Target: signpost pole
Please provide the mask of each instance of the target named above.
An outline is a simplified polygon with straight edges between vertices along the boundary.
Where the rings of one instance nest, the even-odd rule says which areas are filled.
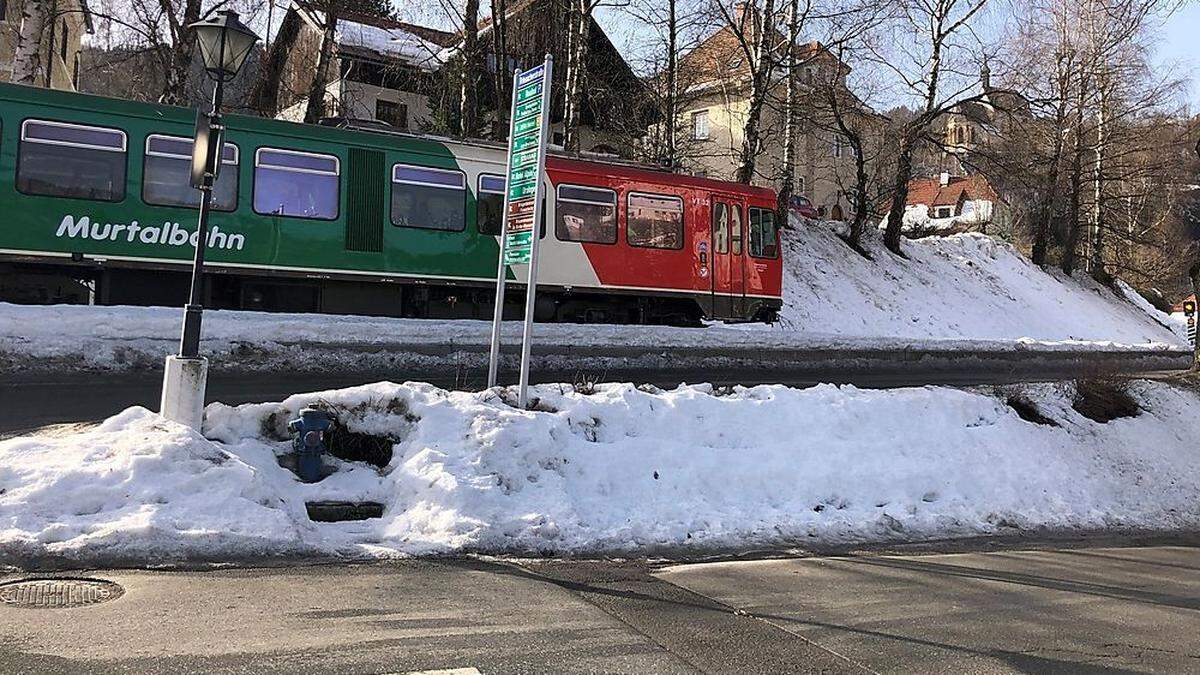
[[[533,324],[536,302],[536,289],[540,231],[545,185],[543,180],[547,139],[549,126],[550,94],[552,79],[553,57],[547,53],[544,63],[544,72],[542,76],[541,122],[534,200],[531,249],[522,344],[519,385],[519,406],[526,410],[528,401],[527,394],[530,371],[530,360]]]
[[[495,304],[491,337],[487,383],[488,389],[496,386],[498,379],[498,367],[501,339],[506,280],[505,244],[507,239],[508,209],[507,182],[506,178],[505,198],[502,211]],[[510,110],[510,123],[515,118],[517,101],[517,84],[519,69],[514,69],[512,99]],[[507,155],[506,177],[512,173],[512,151]]]

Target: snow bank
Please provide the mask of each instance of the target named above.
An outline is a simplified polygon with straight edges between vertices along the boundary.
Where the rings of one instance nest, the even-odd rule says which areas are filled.
[[[511,391],[449,392],[426,385],[384,383],[291,397],[279,404],[212,405],[207,409],[206,438],[133,408],[90,431],[62,438],[26,437],[0,443],[0,556],[138,560],[223,559],[306,553],[383,556],[468,552],[637,553],[909,540],[1045,528],[1195,528],[1200,525],[1200,457],[1192,423],[1200,402],[1194,391],[1143,381],[1131,387],[1142,414],[1099,424],[1072,408],[1075,390],[1068,385],[972,392],[936,387],[879,391],[825,385],[803,390],[772,385],[715,392],[703,385],[661,391],[624,384],[601,385],[591,394],[556,386],[534,387],[538,411],[520,411],[505,402]],[[349,430],[388,435],[395,441],[393,459],[385,468],[338,461],[340,471],[317,485],[302,485],[275,460],[287,447],[282,427],[298,408],[319,401],[334,408]],[[305,517],[304,500],[378,500],[387,506],[382,520],[314,525]],[[1008,395],[1020,395],[1058,426],[1027,423],[1006,402]]]
[[[883,336],[923,339],[954,337],[981,340],[1103,340],[1124,344],[1155,342],[1181,344],[1180,337],[1138,306],[1086,277],[1074,278],[1040,269],[1010,245],[976,233],[902,241],[907,260],[898,258],[883,249],[881,233],[866,231],[863,244],[873,257],[872,261],[852,252],[828,223],[794,223],[794,229],[783,231],[783,249],[786,262],[781,328],[804,333],[819,331],[844,337]]]

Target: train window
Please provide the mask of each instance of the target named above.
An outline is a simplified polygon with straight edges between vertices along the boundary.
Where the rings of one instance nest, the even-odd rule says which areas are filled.
[[[146,204],[198,208],[201,192],[191,185],[190,178],[193,141],[189,138],[152,134],[147,137],[146,144],[142,191],[143,200]],[[238,181],[238,149],[234,144],[225,143],[222,154],[222,167],[213,186],[213,209],[220,211],[232,211],[236,209]]]
[[[668,249],[681,249],[683,245],[684,217],[684,208],[683,199],[677,196],[661,195],[632,192],[627,195],[627,241],[632,246]]]
[[[761,258],[775,258],[778,253],[778,246],[776,230],[774,224],[774,212],[768,209],[756,208],[750,208],[749,251],[751,256]]]
[[[732,255],[742,255],[742,211],[740,206],[733,205],[730,210],[731,214],[730,233],[731,251]]]
[[[727,254],[729,250],[729,233],[728,210],[726,203],[714,202],[712,215],[713,221],[713,247],[714,253]]]
[[[506,182],[505,177],[496,175],[480,174],[478,178],[477,200],[477,226],[479,233],[487,235],[497,235],[501,234]]]
[[[466,196],[466,176],[460,171],[397,164],[393,166],[391,208],[391,221],[395,226],[451,231],[461,231],[465,230]]]
[[[25,194],[77,198],[105,201],[121,201],[125,195],[126,163],[126,134],[121,130],[31,119],[22,124],[17,173],[17,189]]]
[[[556,235],[559,240],[611,244],[617,242],[616,192],[609,189],[571,185],[559,185],[557,189],[556,208]]]
[[[339,209],[339,186],[340,164],[336,156],[262,147],[257,149],[255,158],[254,211],[261,214],[332,220],[337,218]]]

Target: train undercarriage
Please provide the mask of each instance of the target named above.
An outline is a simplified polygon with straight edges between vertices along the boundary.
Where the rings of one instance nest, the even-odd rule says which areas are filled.
[[[360,279],[319,275],[268,276],[218,268],[206,272],[203,303],[206,308],[277,312],[343,314],[438,319],[491,319],[493,312],[494,287],[492,282],[474,284],[406,279]],[[28,261],[0,261],[0,301],[27,304],[78,304],[156,306],[181,306],[188,293],[189,273],[177,265],[166,266],[118,267],[81,262],[51,263]],[[595,292],[553,287],[539,290],[534,319],[540,322],[592,323],[697,326],[707,317],[706,294],[666,296],[616,292]],[[523,314],[525,285],[510,282],[506,294],[505,319],[518,320]],[[773,321],[776,309],[759,304],[746,320]]]

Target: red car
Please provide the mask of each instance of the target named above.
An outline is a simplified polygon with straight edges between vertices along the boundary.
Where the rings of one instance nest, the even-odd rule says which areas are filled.
[[[809,199],[800,195],[793,195],[790,200],[790,209],[799,216],[809,219],[819,219],[819,212]]]

